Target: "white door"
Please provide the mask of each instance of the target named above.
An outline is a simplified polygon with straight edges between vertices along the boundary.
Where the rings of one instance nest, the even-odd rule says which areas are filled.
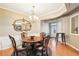
[[[56,37],[57,28],[57,24],[56,23],[52,23],[51,26],[51,30],[50,34],[51,32],[51,37]]]

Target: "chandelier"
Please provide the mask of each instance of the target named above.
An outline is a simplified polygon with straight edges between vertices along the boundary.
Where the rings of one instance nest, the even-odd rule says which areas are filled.
[[[32,6],[33,10],[32,8],[32,12],[30,16],[29,17],[30,21],[35,21],[39,19],[39,17],[35,15],[35,6]]]

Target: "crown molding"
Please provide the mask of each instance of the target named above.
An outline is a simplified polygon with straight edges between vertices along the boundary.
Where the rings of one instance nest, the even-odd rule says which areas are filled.
[[[66,6],[65,5],[63,6],[53,13],[54,12],[51,12],[48,14],[41,17],[39,18],[42,20],[47,20],[52,19],[58,17],[67,12]]]

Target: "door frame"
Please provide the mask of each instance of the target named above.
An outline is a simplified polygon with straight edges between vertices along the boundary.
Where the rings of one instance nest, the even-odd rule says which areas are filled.
[[[53,22],[49,23],[49,34],[51,37],[51,25],[52,23],[56,23],[56,29],[57,27],[57,22]]]

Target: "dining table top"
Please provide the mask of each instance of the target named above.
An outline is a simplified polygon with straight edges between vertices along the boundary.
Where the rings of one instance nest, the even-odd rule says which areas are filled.
[[[30,35],[29,37],[24,37],[26,38],[22,39],[23,42],[28,43],[32,43],[39,42],[43,40],[42,38],[38,36],[34,36],[32,39]]]

